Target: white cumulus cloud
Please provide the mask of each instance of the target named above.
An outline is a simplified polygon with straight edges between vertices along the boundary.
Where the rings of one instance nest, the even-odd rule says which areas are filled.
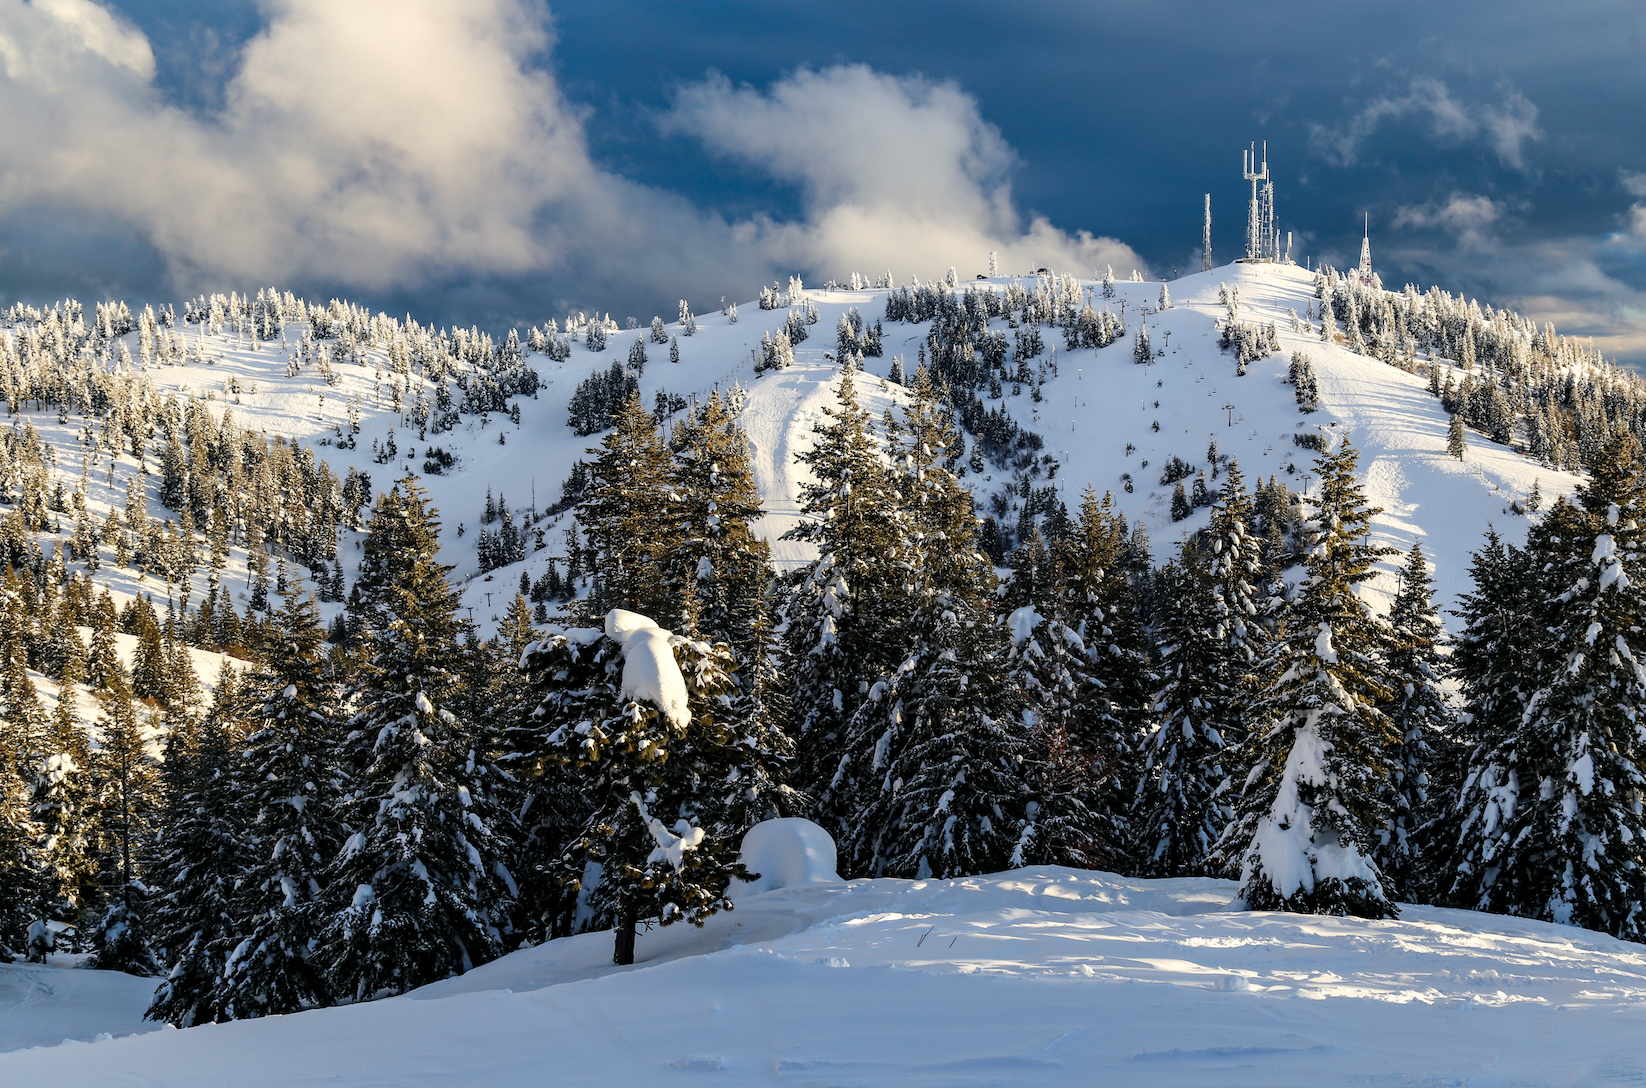
[[[1024,224],[1013,206],[1009,177],[1016,158],[996,127],[982,117],[977,101],[953,83],[887,75],[861,65],[800,70],[763,91],[714,76],[678,92],[673,109],[660,120],[666,131],[689,133],[715,151],[799,186],[804,196],[805,216],[800,223],[751,222],[744,229],[776,256],[829,268],[912,270],[919,273],[957,263],[977,272],[989,251],[999,251],[1003,269],[1018,270],[1044,266],[1078,272],[1113,264],[1124,273],[1145,267],[1133,250],[1114,239],[1062,232],[1040,216]]]
[[[735,88],[715,76],[683,90],[662,121],[749,168],[795,183],[805,194],[805,212],[796,222],[763,215],[733,223],[603,169],[590,156],[580,108],[566,100],[543,61],[555,44],[549,11],[534,0],[266,0],[266,26],[243,47],[219,111],[203,115],[176,109],[155,89],[153,52],[144,35],[94,0],[0,0],[0,214],[39,208],[124,224],[153,242],[180,287],[320,283],[374,290],[413,289],[458,279],[554,280],[562,291],[749,296],[757,282],[794,271],[824,276],[887,268],[935,276],[952,264],[970,268],[998,249],[1007,268],[1144,267],[1129,248],[1113,240],[1065,233],[1039,217],[1022,224],[1011,202],[1012,151],[969,96],[952,84],[895,78],[857,67],[798,72],[764,91]]]

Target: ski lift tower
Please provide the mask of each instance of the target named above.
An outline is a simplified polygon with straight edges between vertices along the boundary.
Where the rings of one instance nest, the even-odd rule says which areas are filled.
[[[1272,180],[1267,163],[1265,141],[1261,155],[1261,166],[1257,146],[1255,142],[1243,156],[1243,178],[1251,183],[1251,195],[1248,208],[1246,261],[1273,261],[1278,259],[1278,240],[1274,224],[1274,196]]]

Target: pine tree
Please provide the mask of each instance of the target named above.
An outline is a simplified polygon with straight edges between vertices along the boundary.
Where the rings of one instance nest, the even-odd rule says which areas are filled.
[[[1090,486],[1085,489],[1076,522],[1055,545],[1058,583],[1053,615],[1080,635],[1085,659],[1079,695],[1065,724],[1075,742],[1093,756],[1105,773],[1088,802],[1115,829],[1119,839],[1112,845],[1111,864],[1117,871],[1129,871],[1133,864],[1125,852],[1131,835],[1129,817],[1143,760],[1140,753],[1149,725],[1156,677],[1148,661],[1143,576],[1149,567],[1145,541],[1132,535],[1124,515],[1116,509],[1112,495],[1105,493],[1100,500]]]
[[[1170,509],[1171,518],[1174,522],[1183,520],[1190,516],[1193,510],[1186,493],[1181,478],[1175,482]]]
[[[243,682],[254,732],[245,741],[240,759],[240,802],[257,845],[248,855],[236,906],[245,937],[225,964],[221,998],[237,1019],[294,1012],[332,1003],[332,993],[313,949],[320,934],[324,872],[346,836],[337,811],[345,778],[337,759],[341,692],[326,658],[319,610],[311,598],[288,598],[273,618],[261,648],[264,667]]]
[[[43,762],[36,775],[30,807],[39,829],[42,846],[41,916],[78,927],[98,900],[96,841],[96,811],[92,798],[91,751],[77,713],[75,689],[82,675],[80,657],[70,654],[62,668],[58,701],[49,724]]]
[[[1441,687],[1444,664],[1439,649],[1442,627],[1432,599],[1433,580],[1419,543],[1414,543],[1400,576],[1399,586],[1389,617],[1389,637],[1385,660],[1392,696],[1381,706],[1399,738],[1395,747],[1385,806],[1388,816],[1374,859],[1398,896],[1407,901],[1427,901],[1431,898],[1433,869],[1421,855],[1422,828],[1433,816],[1429,772],[1437,757],[1447,755],[1453,718]]]
[[[636,391],[624,403],[613,419],[613,430],[603,442],[588,470],[588,487],[577,509],[577,519],[585,530],[588,548],[594,553],[598,576],[592,594],[577,606],[585,619],[602,616],[613,607],[671,618],[679,614],[679,594],[670,590],[662,558],[679,545],[670,453],[661,440],[657,426]]]
[[[143,867],[159,814],[161,792],[159,775],[129,695],[119,693],[107,697],[103,719],[98,723],[103,743],[94,758],[99,826],[101,841],[103,897],[107,905],[92,935],[93,954],[90,963],[97,968],[144,976],[156,975],[158,967],[149,948],[147,928],[149,889],[142,879]]]
[[[154,894],[151,923],[153,944],[167,973],[144,1017],[182,1027],[235,1019],[222,979],[226,961],[241,943],[242,925],[235,888],[245,870],[252,839],[242,822],[244,811],[239,784],[234,773],[237,743],[242,733],[233,679],[219,687],[211,712],[188,733],[173,732],[168,738],[165,769],[168,797],[161,846],[150,874]]]
[[[1470,628],[1461,640],[1459,673],[1473,714],[1478,703],[1482,714],[1462,791],[1457,868],[1449,900],[1472,907],[1582,926],[1633,940],[1646,939],[1640,904],[1646,891],[1638,854],[1646,832],[1637,798],[1646,785],[1635,755],[1646,679],[1638,660],[1646,651],[1640,633],[1646,610],[1636,568],[1646,510],[1646,478],[1637,441],[1627,436],[1609,441],[1593,461],[1591,478],[1570,502],[1561,500],[1533,530],[1522,565],[1535,589],[1508,620],[1509,636],[1536,641],[1513,657],[1502,656],[1514,643],[1493,633],[1504,624],[1482,611],[1480,596],[1498,571],[1477,569],[1477,592],[1468,605]],[[1524,702],[1518,720],[1501,712],[1515,704],[1495,692],[1506,685]],[[1482,647],[1497,642],[1491,664],[1479,660]]]
[[[1134,806],[1138,858],[1145,876],[1203,876],[1208,866],[1207,858],[1228,819],[1225,808],[1213,798],[1224,777],[1223,753],[1231,693],[1224,688],[1223,647],[1215,628],[1216,600],[1206,565],[1194,543],[1186,542],[1177,560],[1164,566],[1159,577],[1164,609],[1156,636],[1160,646],[1160,672],[1164,685],[1154,703],[1160,723],[1147,742],[1145,762]]]
[[[1241,866],[1241,897],[1249,909],[1391,917],[1397,913],[1388,883],[1373,859],[1377,836],[1387,818],[1382,803],[1389,764],[1387,749],[1399,739],[1379,706],[1391,693],[1381,658],[1388,634],[1355,591],[1387,550],[1362,541],[1376,509],[1365,506],[1364,492],[1353,476],[1359,454],[1346,442],[1318,458],[1319,497],[1310,497],[1316,538],[1305,555],[1306,576],[1281,619],[1281,628],[1259,668],[1265,684],[1252,707],[1251,732],[1240,753],[1244,776],[1235,816],[1217,847],[1223,863]]]
[[[1466,456],[1466,432],[1462,416],[1457,414],[1453,414],[1448,425],[1447,450],[1448,454],[1460,460]]]
[[[809,469],[814,481],[802,484],[801,512],[807,519],[784,536],[816,545],[820,557],[798,573],[785,606],[787,629],[783,652],[792,710],[788,732],[798,746],[798,786],[813,799],[812,817],[839,839],[846,835],[847,796],[852,792],[851,761],[846,748],[847,728],[871,685],[901,664],[904,639],[898,623],[905,612],[904,570],[912,565],[909,531],[869,415],[857,399],[852,363],[841,365],[838,407],[823,409],[829,421],[815,426],[816,444],[796,458]]]
[[[902,424],[896,483],[908,519],[912,544],[901,643],[904,659],[886,678],[874,683],[849,726],[846,748],[855,785],[840,847],[846,871],[875,876],[949,877],[992,871],[1006,866],[1030,796],[1024,768],[1028,739],[1021,693],[1006,681],[1004,631],[992,621],[993,567],[977,548],[972,496],[942,464],[956,436],[927,371],[919,368]]]
[[[677,455],[674,471],[678,546],[664,558],[681,601],[680,633],[728,647],[732,659],[734,689],[720,697],[719,718],[739,733],[755,739],[743,766],[734,769],[735,786],[723,791],[723,807],[714,810],[713,817],[740,832],[759,820],[792,814],[802,806],[800,796],[785,782],[794,747],[781,727],[789,707],[773,662],[775,646],[769,591],[772,581],[768,544],[752,531],[762,512],[747,441],[730,402],[717,391],[674,434]]]
[[[766,591],[771,580],[768,543],[754,534],[753,525],[763,514],[746,438],[728,402],[715,390],[696,413],[676,427],[674,442],[678,452],[672,480],[678,499],[673,512],[679,529],[672,536],[679,542],[665,559],[676,594],[692,596],[698,634],[710,640],[727,642],[738,662],[752,665],[765,659],[771,648],[772,624]]]
[[[1102,784],[1114,772],[1080,744],[1072,731],[1090,675],[1085,645],[1079,634],[1058,619],[1041,614],[1032,603],[1022,603],[1005,617],[1005,629],[1011,636],[1004,663],[1008,685],[1020,692],[1031,720],[1026,767],[1029,797],[1009,862],[1011,866],[1053,864],[1087,868],[1110,868],[1125,852],[1117,847],[1124,834],[1104,809],[1094,809],[1087,799],[1102,796]],[[1020,600],[1055,600],[1055,588],[1050,582],[1033,588],[1026,582],[1007,595],[1023,594]],[[1038,530],[1031,530],[1030,555],[1040,552]],[[1033,568],[1018,567],[1013,583]]]
[[[4,613],[4,644],[0,649],[9,657],[3,680],[7,705],[4,719],[0,721],[0,962],[7,962],[28,952],[32,929],[38,934],[42,924],[40,883],[43,876],[39,827],[31,810],[31,784],[25,776],[33,778],[45,739],[45,721],[37,695],[24,667],[23,624],[20,601],[12,600]]]
[[[1254,510],[1237,462],[1231,461],[1208,528],[1183,547],[1179,563],[1165,568],[1159,578],[1160,622],[1157,634],[1164,685],[1154,701],[1160,725],[1149,741],[1146,772],[1140,783],[1136,810],[1140,855],[1146,874],[1167,876],[1200,875],[1213,866],[1209,856],[1230,816],[1226,803],[1217,798],[1229,769],[1225,750],[1240,745],[1246,734],[1246,708],[1252,693],[1252,672],[1265,636],[1255,586],[1263,571],[1257,545],[1248,528]],[[1215,464],[1215,446],[1207,453]]]
[[[726,893],[732,878],[750,876],[737,859],[736,837],[705,814],[701,796],[707,786],[743,762],[746,740],[716,715],[717,698],[732,689],[728,650],[672,634],[639,614],[613,609],[600,629],[581,628],[549,636],[526,654],[541,699],[537,714],[543,729],[541,757],[571,769],[589,809],[558,865],[562,881],[586,894],[597,923],[614,927],[614,962],[634,963],[636,927],[644,920],[701,924],[710,914],[732,907]]]
[[[503,851],[492,826],[499,817],[486,776],[489,768],[474,748],[475,723],[463,721],[446,706],[459,698],[458,595],[446,579],[450,568],[436,562],[439,523],[415,477],[406,477],[375,510],[363,551],[372,563],[370,583],[363,566],[362,613],[374,617],[369,654],[350,696],[359,707],[345,742],[347,759],[361,770],[343,819],[355,829],[325,873],[321,911],[326,915],[317,956],[325,965],[333,995],[354,1000],[397,993],[468,970],[502,951],[512,879],[500,862]]]

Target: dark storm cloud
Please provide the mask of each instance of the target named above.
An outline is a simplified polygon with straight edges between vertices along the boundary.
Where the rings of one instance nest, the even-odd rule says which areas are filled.
[[[272,274],[451,320],[512,320],[572,305],[643,314],[669,307],[681,281],[706,298],[752,296],[755,280],[790,266],[829,275],[871,269],[885,250],[873,244],[902,202],[937,193],[918,237],[935,239],[897,274],[981,261],[977,247],[1042,247],[1070,264],[1125,250],[1078,235],[1120,238],[1158,275],[1196,263],[1201,193],[1213,193],[1217,258],[1236,255],[1245,199],[1236,152],[1251,140],[1268,140],[1283,228],[1295,231],[1298,253],[1343,264],[1355,260],[1363,214],[1371,217],[1375,259],[1387,282],[1430,282],[1524,309],[1631,359],[1646,361],[1646,212],[1646,71],[1646,13],[1632,4],[1244,5],[650,3],[612,0],[553,9],[553,37],[509,23],[530,47],[481,33],[490,62],[517,66],[480,87],[484,93],[536,95],[533,109],[472,146],[477,165],[506,179],[484,203],[401,138],[389,150],[411,160],[414,185],[378,208],[405,212],[440,245],[409,246],[354,228],[352,246],[382,246],[367,269],[327,241],[328,218],[252,241],[282,251]],[[242,49],[271,24],[291,28],[304,3],[189,4],[127,0],[113,5],[152,41],[152,91],[162,107],[220,128],[243,100]],[[157,290],[226,273],[176,240],[186,221],[159,230],[127,209],[90,208],[80,228],[61,237],[0,222],[0,248],[58,281],[86,249],[87,223],[111,223],[110,237]],[[949,134],[932,165],[897,161],[901,132]],[[532,10],[512,4],[427,5],[398,10],[491,11],[506,22]],[[348,192],[350,174],[311,156],[307,168]],[[267,63],[251,87],[271,103],[280,97]],[[310,116],[283,105],[283,134],[296,137]],[[119,282],[105,253],[86,285]],[[547,196],[520,178],[536,172],[549,179]],[[454,50],[474,35],[453,23]],[[22,291],[15,268],[0,285]],[[579,241],[579,224],[605,244]]]

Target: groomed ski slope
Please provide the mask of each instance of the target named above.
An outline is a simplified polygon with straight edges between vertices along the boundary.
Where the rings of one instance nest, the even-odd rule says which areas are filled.
[[[586,934],[518,952],[454,980],[363,1006],[0,1054],[0,1083],[35,1088],[198,1088],[324,1085],[466,1088],[555,1085],[1086,1086],[1552,1085],[1639,1085],[1646,1075],[1646,948],[1570,927],[1416,906],[1395,922],[1226,911],[1235,885],[1213,880],[1142,881],[1054,867],[953,881],[865,881],[801,885],[749,896],[699,931],[683,925],[642,934],[634,968],[610,966],[610,934]],[[92,978],[129,997],[132,979],[17,965],[0,969],[0,994],[14,994],[19,974],[37,987],[31,1005],[0,997],[0,1036],[9,1046],[39,1042],[60,1015],[83,1004]],[[78,984],[59,999],[45,993],[57,979]],[[64,1021],[64,1032],[93,1030],[84,1015]],[[132,1030],[131,1005],[110,1029]]]

